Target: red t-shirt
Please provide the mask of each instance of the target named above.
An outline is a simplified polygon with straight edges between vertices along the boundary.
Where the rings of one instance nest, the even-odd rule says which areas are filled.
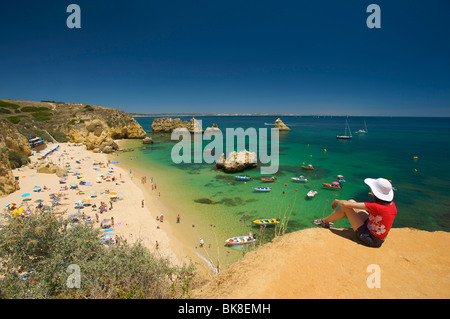
[[[390,205],[384,205],[373,202],[366,202],[365,205],[369,212],[369,218],[367,222],[367,226],[370,232],[376,237],[382,240],[384,240],[390,230],[397,212],[394,202]]]

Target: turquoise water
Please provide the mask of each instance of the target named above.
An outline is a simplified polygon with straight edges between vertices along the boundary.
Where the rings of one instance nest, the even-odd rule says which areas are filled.
[[[193,251],[212,263],[219,259],[223,268],[243,256],[241,251],[224,247],[224,240],[230,237],[244,235],[251,231],[259,235],[259,228],[252,225],[251,221],[260,218],[281,218],[288,221],[287,232],[313,227],[312,220],[332,212],[330,205],[334,198],[362,201],[371,201],[370,190],[363,181],[367,177],[375,178],[382,177],[389,179],[395,188],[395,202],[399,211],[392,227],[409,227],[430,231],[450,231],[450,201],[448,195],[450,184],[450,118],[350,117],[311,117],[283,116],[281,120],[293,130],[280,133],[280,167],[275,176],[277,181],[269,185],[259,180],[262,176],[258,167],[238,174],[252,176],[252,180],[248,182],[236,181],[233,176],[216,169],[215,164],[174,164],[171,158],[172,147],[178,142],[170,140],[170,134],[158,133],[150,134],[156,143],[142,146],[141,140],[128,140],[127,147],[134,147],[135,151],[122,153],[119,159],[124,166],[140,170],[140,176],[153,177],[157,187],[153,194],[161,193],[161,200],[168,209],[164,214],[168,220],[175,220],[175,215],[179,213],[183,220],[174,229]],[[215,123],[225,132],[225,128],[270,128],[276,117],[270,116],[197,116],[205,128]],[[346,181],[340,190],[323,189],[322,183],[335,181],[337,175],[344,175]],[[336,135],[344,133],[346,119],[353,133],[353,140],[336,140]],[[136,117],[145,130],[150,130],[154,117]],[[253,192],[253,186],[272,186],[272,192]],[[265,243],[274,235],[274,228],[269,228],[264,232]],[[309,180],[305,183],[292,182],[291,178],[303,175]],[[367,124],[369,134],[359,135],[354,132],[364,127],[364,120]],[[303,163],[312,164],[317,168],[312,171],[301,170]],[[307,192],[312,189],[318,190],[318,194],[312,199],[306,197]],[[350,227],[347,219],[336,223],[336,227]],[[197,246],[201,237],[206,244],[202,251]],[[209,141],[205,141],[202,148],[206,148]],[[191,117],[181,117],[187,121]]]
[[[346,117],[303,117],[285,116],[281,119],[291,128],[291,132],[280,132],[280,167],[275,176],[277,181],[269,185],[262,182],[259,167],[242,173],[253,178],[250,182],[235,181],[234,174],[227,174],[216,169],[214,164],[174,164],[171,158],[172,147],[178,142],[170,140],[170,134],[150,133],[156,143],[143,149],[140,141],[130,141],[137,151],[124,154],[120,160],[134,167],[138,166],[147,176],[153,177],[164,202],[174,214],[181,213],[184,229],[179,226],[176,231],[186,234],[185,238],[196,238],[187,245],[196,249],[199,239],[203,238],[210,249],[197,253],[210,260],[220,259],[222,266],[233,262],[243,255],[233,249],[224,249],[223,244],[226,238],[248,234],[249,230],[258,234],[259,228],[252,225],[251,220],[262,218],[283,218],[288,221],[287,232],[312,227],[312,220],[332,212],[330,205],[334,198],[370,201],[369,190],[363,181],[366,177],[390,179],[396,190],[394,200],[399,211],[392,227],[409,227],[431,231],[450,231],[450,202],[448,194],[450,186],[450,118],[349,117],[348,121],[353,133],[353,140],[336,140],[336,135],[344,132]],[[270,116],[206,116],[196,118],[202,120],[203,128],[216,123],[224,132],[226,128],[270,128],[276,117]],[[337,175],[344,175],[346,181],[340,190],[323,189],[322,183],[335,181]],[[152,116],[135,118],[145,130],[151,130]],[[272,186],[272,192],[253,192],[252,186]],[[309,180],[305,183],[295,183],[290,178],[303,175]],[[301,170],[302,163],[315,165],[316,169],[312,171]],[[318,190],[318,194],[311,200],[306,197],[307,192],[312,189]],[[368,134],[361,135],[354,132],[364,127],[364,120],[367,124]],[[337,222],[336,227],[350,227],[347,220]],[[273,228],[265,231],[266,239],[274,235]],[[215,246],[220,257],[206,256],[205,254],[215,255]],[[206,148],[209,141],[205,141],[202,148]],[[169,215],[168,219],[176,219]]]
[[[395,198],[398,214],[393,227],[411,227],[430,231],[437,230],[450,231],[450,202],[448,194],[450,181],[450,118],[349,117],[348,121],[353,133],[353,140],[336,140],[336,135],[343,133],[347,117],[311,117],[285,116],[281,119],[291,128],[291,132],[280,132],[280,167],[275,176],[277,181],[268,185],[260,181],[261,176],[259,168],[248,170],[244,174],[255,178],[246,183],[234,180],[233,175],[216,170],[214,164],[174,164],[171,159],[171,151],[176,142],[170,140],[170,134],[150,134],[156,143],[139,152],[141,159],[150,167],[156,167],[175,180],[178,186],[170,190],[171,194],[185,202],[184,208],[207,214],[205,218],[223,228],[246,231],[250,219],[289,216],[288,231],[312,227],[311,220],[331,212],[330,204],[336,196],[341,199],[370,200],[369,189],[362,180],[367,177],[377,178],[382,177],[389,179],[396,189]],[[270,116],[199,116],[204,128],[215,123],[224,131],[228,128],[270,128],[276,117]],[[323,189],[321,182],[333,182],[340,173],[346,180],[341,190]],[[151,130],[152,116],[135,118],[145,130]],[[266,193],[252,191],[252,186],[271,186],[273,191]],[[295,183],[290,178],[302,175],[309,179],[306,183]],[[316,170],[306,171],[299,168],[303,163],[315,165]],[[305,195],[312,188],[319,192],[314,198],[308,199]],[[365,120],[367,124],[368,134],[356,134],[357,130],[363,128]],[[342,221],[340,226],[349,226],[346,221]],[[210,142],[205,140],[203,148]]]

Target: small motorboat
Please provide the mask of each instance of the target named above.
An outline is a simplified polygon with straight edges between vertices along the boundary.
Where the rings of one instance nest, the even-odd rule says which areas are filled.
[[[314,197],[317,193],[318,192],[314,190],[310,190],[307,194],[307,197],[310,198]]]
[[[271,191],[272,188],[270,187],[253,187],[253,190],[257,191],[266,192]]]
[[[252,179],[248,176],[235,176],[233,177],[237,180],[246,181],[248,181]]]
[[[239,236],[230,238],[226,240],[225,241],[226,245],[244,245],[251,244],[256,242],[256,236],[251,237],[248,235],[244,236]]]
[[[336,179],[339,183],[344,182],[345,182],[345,180],[343,175],[337,175],[337,179]]]
[[[291,178],[293,181],[300,182],[306,182],[309,180],[303,176],[298,177],[300,178],[295,177]]]
[[[266,182],[272,182],[276,181],[276,178],[272,177],[268,178],[261,178],[261,181]]]
[[[253,221],[254,224],[262,226],[266,226],[275,225],[279,223],[279,220],[277,219],[258,219]]]
[[[331,183],[322,183],[322,185],[326,188],[336,189],[340,189],[343,187],[339,184],[340,183],[336,181]]]
[[[315,169],[313,165],[311,164],[310,164],[306,166],[304,165],[300,167],[303,169],[310,170],[314,170]]]

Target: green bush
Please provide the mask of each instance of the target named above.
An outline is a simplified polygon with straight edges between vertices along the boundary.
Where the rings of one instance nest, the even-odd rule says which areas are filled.
[[[9,151],[8,156],[9,162],[12,169],[18,168],[22,166],[27,164],[30,161],[28,157],[19,153],[15,151]]]
[[[11,110],[3,108],[0,108],[0,113],[3,114],[11,114],[12,113]]]
[[[20,117],[18,116],[10,116],[6,118],[8,119],[7,120],[11,122],[13,124],[18,124],[20,121]]]
[[[49,134],[52,135],[52,136],[57,142],[62,143],[68,142],[69,140],[66,136],[66,134],[60,131],[54,131],[48,130]]]
[[[50,109],[46,107],[39,107],[29,106],[25,106],[21,108],[22,113],[23,112],[30,112],[28,113],[37,112],[42,112],[49,111]]]
[[[32,113],[33,118],[37,121],[47,121],[51,119],[53,114],[50,112],[34,112],[36,113]]]
[[[189,297],[189,285],[194,275],[193,266],[172,266],[167,258],[157,257],[139,242],[130,245],[125,241],[118,246],[107,246],[99,240],[104,233],[94,226],[81,224],[71,227],[68,220],[49,211],[35,211],[26,217],[6,216],[6,221],[0,225],[0,259],[2,263],[0,270],[0,298],[48,298],[99,298],[103,299],[124,298],[168,298]],[[71,274],[67,272],[69,265],[78,265],[80,274],[80,288],[68,288],[67,281]]]
[[[19,105],[3,101],[0,100],[0,107],[4,107],[9,108],[16,109],[20,107]]]

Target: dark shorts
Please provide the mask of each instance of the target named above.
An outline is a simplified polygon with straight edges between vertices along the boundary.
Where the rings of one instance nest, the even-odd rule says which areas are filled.
[[[367,220],[366,223],[358,228],[356,231],[357,238],[364,244],[367,246],[372,247],[378,248],[383,244],[384,240],[382,240],[374,236],[369,230],[367,226]]]

